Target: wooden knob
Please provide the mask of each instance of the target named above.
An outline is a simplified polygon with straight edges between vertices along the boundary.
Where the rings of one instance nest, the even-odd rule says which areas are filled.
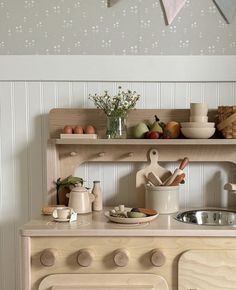
[[[70,156],[76,156],[77,154],[77,152],[70,152]]]
[[[113,257],[115,265],[121,267],[127,266],[129,262],[129,254],[128,250],[124,249],[117,249],[114,253],[114,257]]]
[[[94,259],[95,255],[94,251],[90,249],[81,249],[81,251],[80,249],[78,253],[77,260],[78,264],[83,267],[87,267],[91,265]]]
[[[98,152],[98,157],[104,157],[105,156],[105,152],[100,152],[99,154]]]
[[[129,152],[128,155],[128,157],[133,157],[134,156],[134,152]]]
[[[155,249],[151,251],[150,260],[153,266],[158,267],[159,267],[165,264],[165,261],[166,259],[164,255],[160,250],[156,249]]]
[[[48,248],[48,249],[43,250],[40,256],[40,261],[43,266],[50,267],[54,265],[56,260],[57,254],[58,256],[57,250],[52,248]]]

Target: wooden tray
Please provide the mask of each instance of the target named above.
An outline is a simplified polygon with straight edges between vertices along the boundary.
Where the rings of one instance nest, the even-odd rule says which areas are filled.
[[[60,139],[97,139],[97,134],[60,134]]]

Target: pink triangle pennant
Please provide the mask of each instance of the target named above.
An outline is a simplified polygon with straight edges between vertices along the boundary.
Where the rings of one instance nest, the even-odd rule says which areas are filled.
[[[185,4],[186,0],[162,0],[165,11],[166,16],[168,24],[171,24],[174,19],[179,12]]]

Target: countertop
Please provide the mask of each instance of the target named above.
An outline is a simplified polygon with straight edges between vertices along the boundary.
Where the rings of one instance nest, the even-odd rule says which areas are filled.
[[[108,221],[108,219],[104,216],[104,212],[94,212],[90,214],[78,215],[78,220],[74,222],[55,222],[51,216],[43,216],[39,219],[32,220],[20,228],[20,234],[23,236],[28,236],[32,237],[43,236],[163,236],[185,236],[187,237],[192,236],[201,236],[208,237],[212,236],[219,237],[236,237],[236,227],[224,226],[207,226],[187,224],[178,221],[173,218],[176,214],[168,215],[160,215],[154,220],[149,223],[130,225],[113,223]]]

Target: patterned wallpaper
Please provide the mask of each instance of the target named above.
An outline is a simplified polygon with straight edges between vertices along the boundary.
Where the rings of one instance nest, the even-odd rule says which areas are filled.
[[[106,8],[106,0],[0,0],[0,54],[130,54],[159,54],[172,55],[203,54],[207,55],[218,54],[236,54],[236,18],[231,24],[227,24],[214,4],[213,0],[188,0],[170,27],[165,25],[160,0],[111,0],[112,8]]]

